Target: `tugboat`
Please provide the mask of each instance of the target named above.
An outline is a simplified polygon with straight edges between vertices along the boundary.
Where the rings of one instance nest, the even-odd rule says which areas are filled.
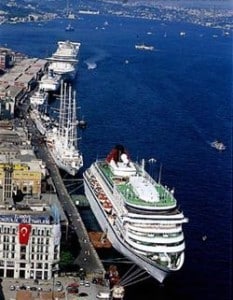
[[[223,143],[218,141],[219,140],[216,140],[211,143],[211,147],[212,147],[220,151],[222,151],[226,149],[226,147]]]

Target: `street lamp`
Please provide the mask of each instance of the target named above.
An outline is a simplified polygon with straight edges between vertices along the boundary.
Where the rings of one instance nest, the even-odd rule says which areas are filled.
[[[57,266],[56,266],[52,269],[53,281],[52,295],[52,299],[55,300],[54,294],[55,286],[55,278],[59,277],[58,276],[57,270],[58,271],[59,270]]]

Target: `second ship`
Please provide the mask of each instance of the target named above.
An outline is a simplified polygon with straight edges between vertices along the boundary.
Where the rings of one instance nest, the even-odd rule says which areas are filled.
[[[57,166],[65,171],[69,174],[73,176],[76,174],[83,165],[83,159],[82,155],[79,150],[78,145],[77,128],[78,122],[76,118],[76,93],[72,89],[69,84],[68,88],[66,83],[61,85],[61,92],[58,125],[54,125],[51,130],[48,131],[45,138],[47,146]]]
[[[86,197],[89,201],[92,210],[99,224],[116,250],[117,250],[149,274],[162,283],[168,274],[181,269],[184,262],[185,241],[182,228],[182,224],[188,221],[177,207],[177,202],[174,196],[174,191],[169,189],[161,184],[160,180],[156,181],[145,171],[144,164],[135,163],[130,160],[128,154],[122,145],[117,145],[110,153],[105,160],[98,160],[87,169],[84,174],[84,185]]]
[[[50,58],[46,59],[50,62],[48,69],[48,70],[53,72],[55,74],[61,76],[61,79],[69,81],[74,79],[76,75],[77,71],[77,67],[78,61],[77,57],[79,52],[79,49],[81,44],[79,42],[63,41],[59,41],[58,43],[58,47],[54,54]]]
[[[47,113],[47,109],[45,107],[45,111],[39,107],[34,106],[31,112],[31,116],[39,132],[43,135],[49,151],[58,167],[73,176],[76,174],[83,165],[83,158],[78,146],[77,128],[80,127],[82,121],[78,121],[76,118],[76,100],[76,92],[72,90],[71,84],[66,82],[71,82],[75,77],[77,70],[77,57],[81,43],[68,41],[59,41],[57,51],[49,58],[48,73],[43,76],[39,84],[39,89],[42,91],[56,91],[60,86],[60,104],[58,121],[54,121]]]

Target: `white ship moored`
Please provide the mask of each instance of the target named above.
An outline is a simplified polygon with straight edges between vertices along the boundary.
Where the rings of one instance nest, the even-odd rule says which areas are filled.
[[[44,90],[38,89],[35,93],[31,95],[30,100],[30,105],[36,107],[40,105],[42,105],[48,100],[48,96],[47,92],[42,91]]]
[[[49,91],[53,92],[58,90],[60,86],[61,82],[61,75],[58,75],[54,74],[52,70],[51,70],[47,72],[49,73],[44,74],[41,79],[39,83],[39,88],[42,90],[49,92]]]
[[[67,92],[67,85],[62,83],[61,88],[60,108],[59,115],[59,122],[58,127],[53,127],[46,135],[46,143],[49,150],[57,166],[65,171],[69,174],[74,176],[83,165],[83,159],[81,154],[78,148],[77,127],[76,112],[76,94],[72,92],[70,85]]]
[[[107,233],[107,236],[113,247],[160,282],[164,280],[169,273],[180,269],[184,262],[184,255],[185,245],[182,224],[188,221],[178,209],[176,200],[174,197],[174,191],[170,190],[154,180],[145,170],[143,165],[130,161],[128,155],[123,146],[117,145],[105,160],[99,160],[92,164],[90,168],[85,171],[84,176],[84,183],[85,193],[94,214],[103,231]]]
[[[50,129],[55,126],[52,122],[49,116],[43,113],[38,111],[37,109],[33,109],[32,111],[31,109],[30,115],[31,119],[32,119],[41,135],[45,136],[47,134],[48,130],[52,130]]]
[[[61,76],[63,80],[73,80],[75,77],[77,70],[77,65],[78,61],[77,58],[79,51],[79,49],[81,44],[77,42],[65,41],[59,41],[58,43],[58,47],[54,54],[53,53],[52,57],[48,58],[49,64],[48,69],[51,70],[56,74]]]

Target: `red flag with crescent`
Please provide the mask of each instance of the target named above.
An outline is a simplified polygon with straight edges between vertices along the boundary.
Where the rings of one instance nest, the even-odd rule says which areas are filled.
[[[27,245],[28,243],[29,238],[31,230],[31,226],[30,224],[22,223],[20,224],[19,225],[19,243],[23,245]]]

